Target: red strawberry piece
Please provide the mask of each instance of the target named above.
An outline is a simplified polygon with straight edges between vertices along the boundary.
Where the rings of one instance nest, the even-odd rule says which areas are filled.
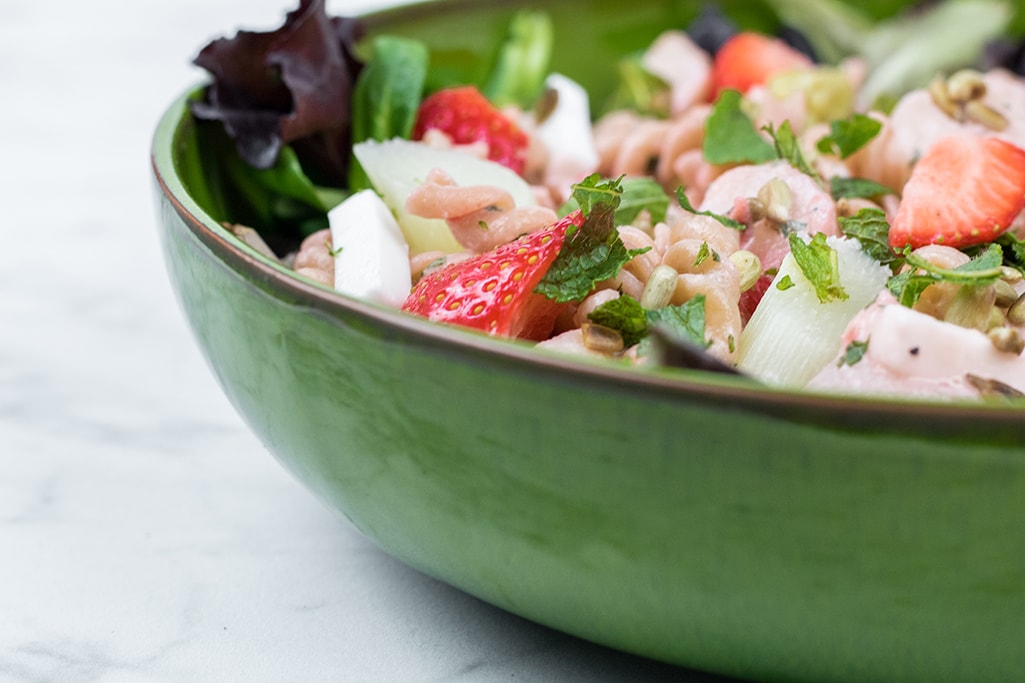
[[[742,324],[746,325],[766,292],[773,282],[774,276],[769,274],[763,274],[750,288],[741,293],[739,301],[739,308]]]
[[[733,89],[745,93],[754,86],[766,84],[775,76],[791,70],[812,68],[814,64],[808,57],[779,39],[753,32],[742,32],[736,34],[724,43],[714,57],[712,72],[713,91],[716,95],[724,89]]]
[[[413,140],[421,140],[428,129],[435,129],[446,134],[454,144],[462,145],[483,142],[488,145],[488,158],[506,166],[522,176],[525,167],[529,139],[527,135],[514,121],[504,114],[473,86],[461,86],[438,91],[427,97],[420,105],[412,136]]]
[[[959,248],[991,242],[1006,230],[1025,207],[1025,150],[998,138],[958,135],[940,139],[930,146],[916,164],[904,188],[898,210],[889,232],[889,244],[896,249],[936,244]]]
[[[450,265],[423,277],[417,284],[403,305],[403,310],[424,316],[434,321],[474,328],[490,334],[538,341],[548,337],[563,306],[533,291],[557,257],[570,226],[582,226],[584,218],[580,211],[576,211],[545,229],[526,235],[486,253]]]

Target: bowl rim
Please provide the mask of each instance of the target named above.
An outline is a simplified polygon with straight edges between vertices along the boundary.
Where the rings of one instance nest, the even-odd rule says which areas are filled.
[[[414,338],[417,342],[461,354],[501,362],[535,374],[555,375],[616,392],[640,393],[668,401],[703,400],[788,417],[816,415],[815,421],[858,428],[868,425],[921,433],[923,423],[960,436],[969,425],[973,433],[984,434],[995,428],[1025,437],[1025,414],[1016,402],[967,399],[929,399],[818,391],[760,385],[738,376],[684,369],[646,368],[542,349],[520,341],[496,338],[473,330],[444,325],[340,293],[300,275],[254,250],[205,212],[180,180],[175,150],[179,132],[189,117],[187,102],[206,81],[200,82],[178,95],[164,111],[152,136],[150,154],[151,171],[158,195],[167,200],[192,233],[225,265],[272,294],[334,319],[355,315],[393,334],[398,333]],[[418,10],[451,3],[428,2],[414,5]],[[393,8],[378,14],[377,19],[397,10]]]

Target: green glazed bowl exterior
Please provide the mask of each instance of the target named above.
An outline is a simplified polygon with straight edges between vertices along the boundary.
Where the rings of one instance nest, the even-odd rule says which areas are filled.
[[[153,139],[153,167],[161,238],[171,281],[199,345],[230,400],[282,465],[388,552],[411,566],[514,613],[601,644],[694,668],[766,681],[1019,681],[1025,668],[1025,413],[1008,407],[849,399],[755,388],[737,379],[684,372],[647,372],[544,354],[521,345],[443,327],[342,296],[295,277],[242,245],[199,205],[187,188],[190,121],[184,96],[168,109]],[[438,22],[479,2],[417,8]],[[405,26],[401,11],[377,15],[379,26]]]

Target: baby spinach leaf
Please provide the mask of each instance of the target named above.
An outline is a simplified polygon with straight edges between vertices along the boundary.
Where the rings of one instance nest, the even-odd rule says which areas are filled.
[[[201,160],[207,189],[218,208],[214,213],[221,219],[244,224],[259,231],[270,246],[281,255],[297,246],[292,241],[327,226],[326,213],[346,196],[342,191],[317,185],[306,175],[293,148],[289,144],[281,149],[274,164],[266,169],[255,168],[239,156],[234,144],[222,127],[210,122],[198,121],[196,128],[197,141],[205,151]]]
[[[554,39],[554,29],[551,18],[544,10],[521,10],[514,15],[509,24],[507,36],[499,49],[498,56],[487,81],[482,90],[489,100],[500,107],[515,105],[525,109],[531,107],[541,92],[548,73]]]
[[[415,122],[418,108],[422,98],[429,60],[428,50],[422,42],[396,36],[384,35],[373,40],[371,56],[357,79],[353,97],[352,140],[357,143],[366,140],[386,140],[394,137],[409,138]],[[354,156],[350,161],[349,189],[355,191],[370,187],[370,181]]]

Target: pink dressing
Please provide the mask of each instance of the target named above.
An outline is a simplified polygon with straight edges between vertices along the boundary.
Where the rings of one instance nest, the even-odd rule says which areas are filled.
[[[738,206],[757,196],[760,189],[774,179],[782,180],[790,190],[792,201],[789,210],[790,220],[793,225],[801,225],[808,234],[824,233],[829,236],[837,236],[839,232],[836,205],[830,194],[810,177],[782,161],[764,164],[741,166],[728,170],[709,184],[700,209],[726,215],[734,215]],[[741,234],[740,248],[750,251],[759,256],[765,269],[778,267],[789,250],[788,240],[777,227],[764,220],[755,222]],[[733,216],[739,220],[745,220],[742,216]]]
[[[807,385],[809,389],[924,397],[978,397],[978,392],[966,379],[967,374],[998,381],[1025,392],[1025,360],[1020,356],[998,351],[983,332],[947,323],[899,304],[889,293],[885,291],[877,301],[853,318],[842,339],[842,350],[853,341],[869,341],[865,357],[853,365],[838,365],[839,360],[829,365]]]

